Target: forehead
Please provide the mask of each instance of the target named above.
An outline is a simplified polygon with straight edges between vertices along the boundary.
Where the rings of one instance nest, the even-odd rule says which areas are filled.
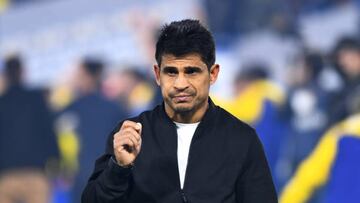
[[[194,67],[198,67],[202,68],[202,67],[206,68],[207,67],[205,63],[202,60],[199,54],[189,54],[182,56],[175,56],[171,54],[164,54],[162,57],[161,63],[161,67],[166,67],[168,66],[181,68],[182,67],[190,67],[188,66]]]
[[[340,55],[345,54],[360,54],[360,50],[354,49],[356,48],[345,48],[339,51],[339,53]]]

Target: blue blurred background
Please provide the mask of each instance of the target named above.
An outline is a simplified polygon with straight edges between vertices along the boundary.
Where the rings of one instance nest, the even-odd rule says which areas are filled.
[[[93,169],[96,158],[103,152],[108,134],[117,123],[123,119],[137,114],[162,102],[159,90],[154,82],[152,67],[154,63],[154,48],[157,32],[164,23],[187,18],[197,18],[208,27],[215,37],[218,62],[221,68],[218,82],[211,87],[211,96],[216,103],[256,128],[264,147],[281,203],[309,202],[313,203],[348,202],[360,202],[360,64],[360,0],[229,0],[225,1],[209,0],[174,0],[170,1],[128,0],[0,0],[0,203],[16,202],[43,203],[71,203],[80,202],[80,194]]]

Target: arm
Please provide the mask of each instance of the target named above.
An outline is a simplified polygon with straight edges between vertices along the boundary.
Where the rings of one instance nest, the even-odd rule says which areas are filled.
[[[338,149],[338,141],[340,136],[336,134],[342,131],[336,126],[324,134],[313,151],[299,166],[293,176],[288,182],[284,188],[280,197],[280,203],[302,203],[306,202],[311,198],[314,191],[324,184],[328,181],[331,171],[333,164],[335,161]]]
[[[236,185],[236,198],[238,203],[277,203],[277,197],[276,193],[270,172],[261,143],[256,133],[252,130],[253,134],[250,143],[243,169],[238,178]]]
[[[136,157],[140,149],[140,146],[136,146],[136,140],[129,138],[131,136],[129,130],[125,130],[125,121],[123,124],[118,126],[111,134],[108,140],[105,154],[96,161],[95,168],[82,195],[82,202],[89,203],[95,202],[97,203],[104,202],[108,203],[125,201],[127,195],[132,183],[131,167],[127,166],[132,163]],[[130,153],[127,148],[132,148]],[[119,129],[121,125],[121,129]],[[123,132],[127,131],[127,133]]]

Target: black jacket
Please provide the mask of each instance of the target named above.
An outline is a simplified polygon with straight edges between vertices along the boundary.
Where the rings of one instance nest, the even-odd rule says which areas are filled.
[[[29,90],[19,85],[15,86],[11,86],[4,94],[0,96],[0,172],[7,170],[23,168],[33,168],[44,169],[46,162],[54,158],[58,158],[59,154],[52,121],[53,119],[45,101],[44,93],[39,90]]]
[[[142,148],[132,168],[122,168],[113,161],[113,134],[119,130],[121,123],[115,128],[108,140],[106,153],[96,161],[95,169],[82,196],[82,203],[116,202],[121,203],[135,202],[144,203],[179,203],[183,202],[198,203],[274,203],[278,201],[262,146],[254,130],[221,108],[214,105],[209,99],[209,107],[202,120],[196,130],[191,143],[185,180],[183,189],[181,189],[177,161],[177,135],[176,126],[165,112],[164,105],[158,106],[153,110],[145,112],[130,120],[142,123]]]

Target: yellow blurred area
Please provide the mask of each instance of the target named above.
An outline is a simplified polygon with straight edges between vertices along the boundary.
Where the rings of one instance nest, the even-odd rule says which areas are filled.
[[[68,105],[74,100],[71,88],[66,85],[61,85],[53,89],[50,95],[50,103],[53,108],[53,109],[58,110],[62,109]]]
[[[0,13],[4,12],[7,8],[9,5],[9,0],[0,0]]]
[[[74,131],[70,130],[65,131],[61,132],[58,135],[58,142],[61,155],[61,167],[73,172],[77,171],[78,167],[78,156],[80,148],[79,140],[78,139]]]
[[[325,184],[328,180],[330,172],[338,150],[338,141],[345,135],[351,135],[360,137],[360,114],[357,114],[335,126],[326,132],[310,156],[306,159],[303,162],[298,168],[295,174],[284,189],[280,197],[280,203],[304,203],[308,201],[315,190],[319,187]]]
[[[284,102],[285,98],[285,94],[283,90],[278,85],[273,82],[265,80],[260,80],[251,83],[247,88],[232,100],[226,100],[219,98],[215,96],[212,97],[215,103],[220,106],[234,115],[238,118],[248,123],[254,123],[261,117],[263,110],[263,104],[264,100],[268,100],[276,104],[276,105],[280,105]]]
[[[133,89],[129,96],[129,103],[131,108],[134,108],[139,106],[143,106],[149,103],[153,98],[155,93],[154,94],[154,89],[148,84],[144,82],[141,82]]]

